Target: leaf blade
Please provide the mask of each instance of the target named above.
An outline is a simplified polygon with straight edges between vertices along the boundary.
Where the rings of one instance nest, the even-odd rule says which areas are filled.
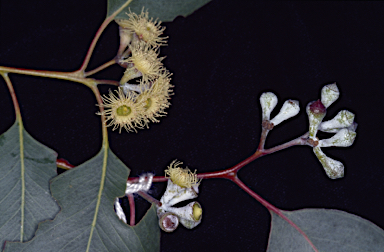
[[[149,16],[159,20],[163,22],[169,22],[173,21],[176,17],[180,15],[185,17],[189,15],[199,8],[208,3],[211,0],[186,0],[182,1],[174,0],[159,0],[155,1],[151,0],[135,0],[115,17],[115,19],[127,19],[126,13],[129,13],[129,9],[133,12],[139,14],[141,13],[143,7],[149,11]],[[127,1],[124,0],[108,0],[108,4],[107,17],[108,17],[121,6]]]
[[[128,176],[129,170],[109,149],[104,147],[96,156],[79,166],[64,173],[52,180],[51,185],[52,194],[60,204],[61,210],[53,221],[44,222],[40,224],[35,236],[31,241],[24,243],[6,243],[5,251],[99,251],[159,251],[160,241],[160,234],[156,212],[153,205],[138,225],[131,227],[119,220],[113,209],[113,204],[116,197],[124,195],[126,180]],[[141,240],[150,239],[146,243]],[[104,186],[101,185],[104,180]]]
[[[0,211],[1,215],[0,222],[0,244],[3,244],[6,240],[15,241],[25,241],[32,238],[37,228],[39,222],[48,219],[53,219],[59,210],[58,206],[49,193],[49,180],[56,175],[56,160],[57,154],[52,150],[33,139],[24,129],[22,122],[16,121],[13,126],[0,136],[0,192]]]
[[[358,216],[337,210],[329,209],[305,209],[294,211],[282,211],[284,215],[294,222],[304,232],[319,251],[338,251],[342,252],[365,251],[381,251],[384,247],[384,231],[371,222]],[[267,252],[282,251],[289,251],[302,252],[313,251],[313,249],[301,234],[284,220],[273,213],[272,216],[272,224],[269,242]]]

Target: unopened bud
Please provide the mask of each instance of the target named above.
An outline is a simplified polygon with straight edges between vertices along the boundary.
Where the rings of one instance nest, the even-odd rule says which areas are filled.
[[[120,47],[123,49],[127,48],[130,43],[131,43],[132,37],[133,34],[131,30],[123,27],[120,24],[120,20],[115,20],[119,25],[119,29],[120,43]]]
[[[325,117],[326,113],[326,109],[325,107],[320,100],[316,100],[318,101],[311,102],[307,105],[306,110],[309,120],[309,134],[312,139],[316,137],[317,131],[322,120]]]
[[[260,102],[262,110],[262,118],[264,122],[264,120],[268,120],[270,119],[270,115],[273,110],[277,104],[278,98],[277,100],[277,96],[274,93],[270,92],[264,92],[260,97]]]
[[[279,124],[283,121],[288,119],[298,114],[300,110],[299,103],[298,101],[294,100],[287,100],[283,105],[280,111],[271,121],[271,123],[275,126]]]
[[[352,126],[354,119],[355,115],[351,112],[347,110],[341,110],[334,118],[328,121],[322,122],[319,127],[319,130],[332,133],[333,132],[337,132],[339,129],[344,128],[351,126]]]
[[[172,232],[178,227],[179,223],[179,219],[175,214],[168,212],[167,212],[160,216],[159,221],[159,225],[162,230],[166,232]]]
[[[332,179],[335,179],[344,177],[344,165],[340,162],[331,158],[328,157],[322,152],[320,147],[314,147],[313,150],[315,154],[321,163],[328,177]]]
[[[337,100],[340,94],[340,93],[336,84],[337,83],[332,83],[334,84],[329,84],[323,87],[321,91],[321,101],[326,108],[328,108],[333,102]]]
[[[328,139],[323,139],[319,141],[319,147],[328,147],[332,146],[341,147],[348,147],[352,145],[354,141],[356,136],[356,132],[343,128],[345,129],[342,129],[338,132],[332,137]]]

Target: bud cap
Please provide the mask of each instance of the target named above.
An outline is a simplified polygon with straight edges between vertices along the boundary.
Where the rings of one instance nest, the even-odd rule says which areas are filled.
[[[325,116],[326,114],[326,109],[325,107],[320,100],[318,100],[309,103],[306,108],[306,111],[308,115],[309,121],[309,136],[312,140],[316,137],[317,131],[321,122]]]
[[[295,116],[296,115],[300,112],[299,102],[295,100],[287,100],[283,105],[280,111],[271,121],[271,123],[275,126],[279,124],[283,121]]]
[[[334,101],[336,101],[337,100],[340,94],[340,93],[336,84],[337,83],[332,83],[334,84],[329,84],[324,86],[321,91],[321,101],[327,109]]]
[[[269,120],[270,118],[270,114],[273,110],[277,104],[278,98],[277,100],[277,96],[274,93],[270,92],[264,92],[260,97],[260,102],[262,109],[262,119],[265,120]]]
[[[326,132],[334,132],[333,130],[337,129],[336,132],[341,128],[345,128],[351,126],[353,123],[355,115],[351,112],[347,110],[341,110],[334,118],[328,121],[322,122],[319,127],[319,130]]]
[[[334,136],[328,139],[323,139],[319,141],[319,147],[329,147],[333,146],[340,147],[348,147],[352,145],[356,137],[356,132],[344,128],[344,129],[339,130]]]
[[[321,163],[328,177],[332,179],[336,179],[344,177],[344,165],[340,162],[331,158],[328,157],[322,152],[320,147],[314,147],[313,150],[315,154]]]

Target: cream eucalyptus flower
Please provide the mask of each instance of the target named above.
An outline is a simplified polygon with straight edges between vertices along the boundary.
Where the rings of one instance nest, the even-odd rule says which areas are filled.
[[[117,96],[110,90],[109,92],[109,96],[104,95],[102,98],[103,102],[103,106],[105,110],[102,113],[98,112],[99,115],[104,114],[106,117],[106,121],[110,120],[108,127],[113,125],[113,130],[119,128],[119,132],[120,134],[123,127],[128,131],[133,131],[137,132],[136,128],[143,128],[143,108],[142,104],[135,102],[134,98],[135,96],[133,92],[130,92],[124,95],[123,89],[119,88],[116,92]]]

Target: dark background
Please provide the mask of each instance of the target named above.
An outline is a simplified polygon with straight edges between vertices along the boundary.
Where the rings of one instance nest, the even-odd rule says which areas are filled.
[[[215,171],[230,167],[249,156],[256,150],[261,129],[259,97],[262,92],[273,91],[279,98],[279,103],[272,116],[276,114],[286,99],[300,100],[301,111],[298,116],[278,126],[269,135],[265,147],[272,147],[297,137],[307,131],[308,124],[304,107],[307,103],[319,98],[322,86],[336,81],[341,92],[340,99],[329,108],[326,120],[331,119],[341,108],[355,112],[358,125],[356,141],[352,147],[323,149],[327,155],[345,164],[345,177],[338,180],[329,180],[309,146],[294,147],[257,160],[240,170],[239,176],[246,184],[275,206],[287,210],[307,208],[334,208],[361,216],[384,228],[383,147],[384,138],[382,129],[384,69],[383,2],[259,1],[224,1],[214,0],[188,17],[178,17],[171,23],[165,23],[169,46],[161,48],[165,66],[172,72],[175,95],[167,116],[158,124],[151,124],[149,130],[140,130],[138,134],[110,132],[110,145],[115,154],[131,169],[131,177],[149,171],[161,176],[167,165],[176,158],[199,172]],[[0,1],[0,65],[36,69],[73,71],[79,68],[94,34],[105,17],[106,0],[62,0],[58,1],[40,0],[36,1]],[[25,129],[37,140],[55,150],[60,157],[78,165],[93,157],[101,148],[101,128],[95,100],[91,91],[84,85],[63,81],[25,76],[11,75],[21,108]],[[214,246],[214,251],[265,251],[267,247],[270,219],[268,211],[229,180],[213,179],[201,182],[199,200],[204,210],[202,223],[192,231],[181,227],[171,234],[162,233],[161,251],[210,251],[209,246]],[[114,57],[118,47],[118,29],[116,24],[111,24],[100,39],[90,63],[89,70]],[[13,123],[15,119],[12,103],[4,81],[0,81],[0,133],[5,132]],[[97,78],[119,80],[123,71],[118,65],[96,75]],[[165,183],[157,183],[150,188],[153,195],[159,199],[165,188]],[[142,217],[149,205],[137,196],[138,219]],[[101,86],[101,93],[107,93],[110,86]]]

